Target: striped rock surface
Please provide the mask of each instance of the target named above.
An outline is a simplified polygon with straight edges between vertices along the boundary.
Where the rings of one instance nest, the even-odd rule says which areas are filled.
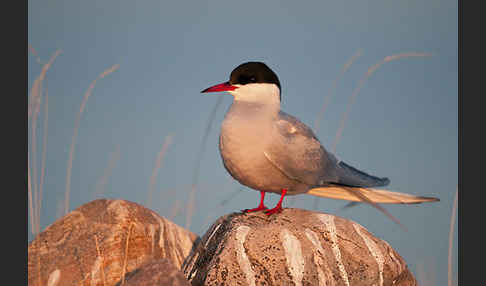
[[[359,224],[334,215],[290,208],[269,217],[261,212],[247,214],[233,213],[219,218],[209,229],[187,259],[182,268],[187,279],[194,285],[351,285],[417,285],[416,281],[402,258],[387,242],[375,237]]]
[[[166,258],[179,269],[191,250],[198,237],[194,234],[160,216],[156,213],[138,204],[123,200],[112,200],[100,199],[85,204],[56,221],[37,236],[28,246],[28,285],[114,285],[124,276],[128,274],[152,259]]]

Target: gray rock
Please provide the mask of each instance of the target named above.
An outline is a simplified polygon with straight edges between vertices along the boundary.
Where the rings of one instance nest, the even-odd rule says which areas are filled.
[[[160,216],[154,212],[138,204],[123,200],[110,200],[100,199],[85,204],[56,221],[37,236],[28,246],[28,285],[115,285],[124,275],[133,271],[147,262],[154,259],[165,258],[172,263],[174,267],[179,268],[192,249],[194,242],[199,238],[194,234]]]
[[[235,213],[223,216],[216,221],[205,234],[196,248],[191,252],[182,269],[187,279],[194,285],[403,285],[418,285],[401,256],[386,242],[374,236],[357,223],[332,215],[298,209],[285,209],[280,213],[268,217],[261,212],[247,214]]]

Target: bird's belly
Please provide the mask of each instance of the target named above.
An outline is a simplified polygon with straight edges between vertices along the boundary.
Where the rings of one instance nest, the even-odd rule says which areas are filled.
[[[265,138],[260,136],[231,136],[231,134],[224,134],[222,133],[220,137],[220,152],[225,167],[230,174],[234,178],[242,184],[256,190],[280,193],[282,189],[287,189],[292,194],[297,186],[297,182],[288,178],[284,174],[268,161],[264,155],[265,142]]]

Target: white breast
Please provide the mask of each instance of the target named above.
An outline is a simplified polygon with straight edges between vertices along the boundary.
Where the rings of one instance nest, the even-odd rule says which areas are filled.
[[[288,184],[284,184],[288,178],[283,177],[283,174],[271,164],[265,156],[264,152],[268,145],[274,122],[272,112],[268,110],[261,110],[255,114],[255,110],[249,110],[247,105],[243,105],[236,103],[236,106],[232,106],[226,116],[221,128],[220,141],[220,151],[225,167],[232,176],[242,184],[254,189],[279,192]]]

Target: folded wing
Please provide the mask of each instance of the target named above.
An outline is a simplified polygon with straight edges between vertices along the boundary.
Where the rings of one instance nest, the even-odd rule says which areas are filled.
[[[337,179],[333,174],[333,170],[337,160],[323,148],[311,129],[294,117],[281,111],[272,131],[269,145],[265,148],[264,153],[265,157],[275,166],[287,176],[292,179],[296,180],[311,186],[317,185]]]

